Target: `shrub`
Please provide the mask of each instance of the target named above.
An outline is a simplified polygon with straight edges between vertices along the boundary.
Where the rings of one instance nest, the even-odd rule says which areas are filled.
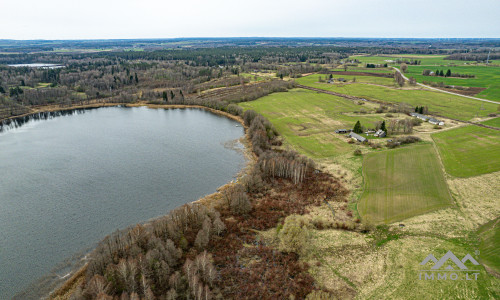
[[[285,220],[283,227],[279,232],[278,236],[280,243],[280,250],[287,252],[293,252],[299,254],[304,254],[308,244],[310,236],[308,228],[305,225],[302,218],[297,215],[289,215]]]
[[[362,155],[362,151],[360,149],[356,149],[354,152],[354,155],[357,156],[361,156]]]

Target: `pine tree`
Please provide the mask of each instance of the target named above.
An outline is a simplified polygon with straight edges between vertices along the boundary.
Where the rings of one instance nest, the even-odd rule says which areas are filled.
[[[444,74],[443,70],[440,70],[439,76],[444,76]]]
[[[386,132],[387,132],[387,130],[386,125],[384,120],[381,124],[381,125],[380,129]]]
[[[168,96],[166,91],[163,91],[163,100],[167,102],[168,100]]]
[[[416,106],[414,111],[415,111],[417,114],[419,110],[418,106]]]
[[[422,114],[423,114],[423,111],[424,107],[423,106],[419,108],[419,113]]]
[[[451,75],[451,71],[449,68],[446,73],[446,77],[452,76]]]
[[[139,82],[138,77],[136,72],[135,74],[135,80],[136,84]]]
[[[362,133],[362,130],[361,125],[359,120],[358,120],[355,125],[353,129],[353,132],[356,133]]]

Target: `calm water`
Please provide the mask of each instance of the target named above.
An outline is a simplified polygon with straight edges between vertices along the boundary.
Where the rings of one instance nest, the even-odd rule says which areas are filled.
[[[20,128],[0,134],[0,299],[9,299],[43,276],[49,274],[54,267],[75,254],[86,250],[108,234],[118,229],[165,214],[171,209],[213,192],[220,186],[231,180],[245,164],[242,153],[224,145],[243,136],[243,129],[235,121],[197,109],[173,110],[111,107],[88,111],[83,114],[60,117],[44,121],[31,122]]]
[[[62,68],[65,66],[55,64],[45,63],[31,63],[27,64],[12,64],[7,66],[14,67],[24,67],[39,68],[54,69],[58,68]]]

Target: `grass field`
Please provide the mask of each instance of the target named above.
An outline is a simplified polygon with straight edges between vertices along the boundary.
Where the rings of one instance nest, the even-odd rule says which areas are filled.
[[[356,59],[363,63],[370,63],[383,64],[387,63],[390,65],[395,65],[395,63],[387,62],[391,60],[395,61],[396,59],[419,60],[421,61],[421,65],[434,66],[448,65],[450,64],[463,65],[466,63],[476,63],[472,61],[449,60],[445,60],[446,55],[437,55],[407,54],[409,55],[401,54],[395,55],[387,54],[377,56],[352,56],[348,59]]]
[[[243,108],[252,109],[260,113],[270,120],[276,128],[285,138],[288,143],[300,152],[315,158],[325,158],[352,151],[353,147],[343,140],[339,139],[339,135],[334,133],[334,129],[347,128],[352,128],[358,119],[365,126],[373,126],[374,122],[383,120],[382,114],[360,115],[351,113],[359,110],[363,107],[355,103],[355,102],[334,96],[301,89],[294,89],[287,92],[270,94],[255,101],[240,103]]]
[[[460,66],[438,67],[433,68],[424,66],[408,66],[408,72],[404,74],[408,77],[412,76],[419,82],[427,81],[434,82],[443,82],[444,84],[451,85],[471,87],[482,87],[487,88],[475,96],[493,100],[500,100],[500,67],[484,66]],[[433,71],[437,69],[443,70],[445,73],[449,68],[452,73],[468,74],[472,74],[476,76],[475,78],[453,78],[430,76],[423,76],[421,72],[425,69],[429,69]]]
[[[449,206],[451,200],[437,155],[432,145],[424,144],[376,153],[371,153],[365,156],[363,162],[363,172],[365,180],[365,187],[357,210],[365,220],[377,223],[392,223],[413,216]]]
[[[456,177],[469,177],[494,172],[500,170],[500,131],[476,126],[468,126],[433,134],[432,137],[438,148],[447,173]]]
[[[497,218],[480,227],[477,231],[481,239],[480,248],[480,257],[481,263],[485,265],[490,268],[498,274],[500,274],[500,218]]]
[[[500,128],[500,117],[496,117],[498,118],[491,119],[480,123],[482,123],[482,124],[494,127]]]
[[[333,78],[343,78],[349,82],[352,82],[353,78],[355,78],[355,82],[360,83],[367,83],[380,85],[391,86],[395,86],[395,82],[394,78],[389,78],[370,76],[365,76],[343,75],[339,75],[333,74]],[[318,75],[325,79],[329,77],[325,75]],[[359,71],[357,70],[350,70],[353,71]],[[364,69],[363,72],[367,72]],[[319,79],[319,77],[316,78]]]
[[[355,83],[340,85],[336,85],[324,83],[319,83],[317,75],[313,75],[296,79],[297,83],[313,87],[368,99],[378,100],[388,102],[408,103],[412,106],[428,106],[431,113],[436,113],[444,116],[461,120],[469,120],[477,116],[485,117],[490,113],[497,112],[498,105],[465,98],[466,97],[457,96],[434,91],[419,89],[398,89],[380,86],[370,85],[359,83]]]

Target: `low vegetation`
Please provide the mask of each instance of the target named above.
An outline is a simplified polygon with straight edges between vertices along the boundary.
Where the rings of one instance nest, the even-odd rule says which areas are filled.
[[[445,168],[446,172],[453,176],[460,177],[469,177],[499,171],[500,169],[500,131],[492,129],[472,125],[433,134],[432,137],[436,144]]]
[[[364,220],[375,223],[390,223],[451,205],[451,199],[441,168],[437,155],[432,145],[426,144],[405,147],[400,149],[367,154],[363,160],[363,171],[365,183],[362,196],[358,206],[358,210]]]

